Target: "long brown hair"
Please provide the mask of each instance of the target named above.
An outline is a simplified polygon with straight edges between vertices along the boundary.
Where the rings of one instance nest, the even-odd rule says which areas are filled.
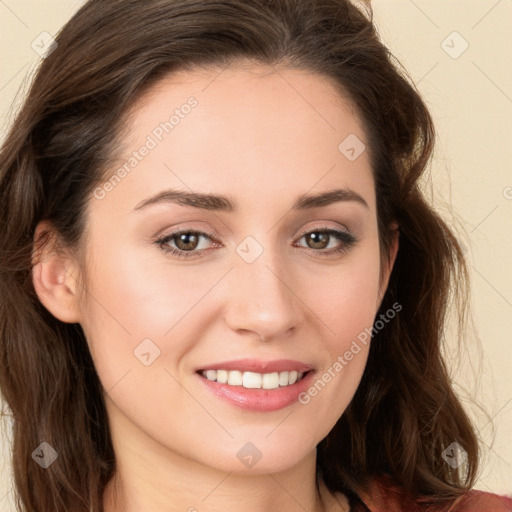
[[[0,388],[13,420],[13,469],[20,511],[69,512],[102,511],[102,494],[116,467],[101,384],[96,373],[80,324],[66,324],[53,317],[39,302],[31,280],[34,228],[44,218],[52,223],[65,247],[76,248],[80,245],[86,204],[116,155],[116,145],[123,128],[123,116],[145,89],[170,72],[203,66],[223,68],[240,59],[313,71],[333,81],[355,106],[367,134],[376,190],[378,222],[382,259],[389,253],[393,220],[400,225],[400,246],[387,291],[376,317],[398,304],[403,308],[388,325],[373,336],[367,366],[353,400],[328,436],[318,446],[317,472],[331,490],[357,495],[366,491],[371,477],[388,474],[411,496],[426,496],[431,502],[449,501],[473,485],[477,471],[478,445],[474,430],[453,390],[441,352],[448,307],[455,297],[462,324],[468,296],[467,270],[462,248],[452,231],[426,201],[419,184],[433,151],[434,130],[430,114],[413,84],[379,39],[370,7],[360,8],[346,0],[229,0],[206,2],[199,0],[89,0],[56,36],[58,46],[42,63],[0,153]],[[32,460],[31,453],[43,441],[59,448],[59,457],[45,472]],[[446,463],[440,454],[454,441],[467,452],[466,470],[461,473]]]

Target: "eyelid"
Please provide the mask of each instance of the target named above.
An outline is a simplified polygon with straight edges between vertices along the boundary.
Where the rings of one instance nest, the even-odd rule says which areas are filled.
[[[198,229],[194,228],[177,228],[176,230],[158,237],[156,242],[164,240],[171,240],[177,237],[182,234],[187,234],[191,233],[209,239],[213,242],[221,244],[216,235],[215,231],[211,230]],[[201,251],[194,251],[188,251],[191,252],[202,252]]]
[[[156,237],[158,239],[163,239],[172,236],[177,236],[183,233],[194,233],[202,235],[206,235],[213,240],[219,243],[221,242],[217,239],[217,234],[214,230],[210,230],[202,228],[188,227],[182,228],[176,228],[176,230],[170,232]],[[329,230],[339,231],[344,232],[349,235],[352,235],[352,233],[347,227],[330,226],[323,224],[319,225],[315,225],[311,227],[304,228],[297,237],[301,237],[314,231]]]
[[[316,225],[312,227],[307,228],[301,231],[299,237],[301,237],[312,232],[319,231],[330,231],[330,230],[339,232],[343,232],[349,235],[353,234],[345,227],[342,228],[337,226],[330,226],[323,224],[321,225]]]

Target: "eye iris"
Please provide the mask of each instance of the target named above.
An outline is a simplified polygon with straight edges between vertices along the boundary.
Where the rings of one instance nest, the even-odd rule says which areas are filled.
[[[306,237],[308,241],[308,245],[312,248],[321,249],[325,248],[328,244],[328,240],[330,235],[328,233],[316,232],[311,232],[313,233],[309,233]],[[313,240],[313,246],[310,245],[309,241]]]
[[[182,234],[176,236],[176,243],[177,247],[181,250],[188,250],[195,249],[196,245],[197,245],[198,237],[196,234],[192,233],[182,233]],[[190,244],[194,245],[192,246],[194,247],[187,246]],[[191,237],[193,240],[191,243],[190,240]],[[182,245],[183,242],[185,246]]]

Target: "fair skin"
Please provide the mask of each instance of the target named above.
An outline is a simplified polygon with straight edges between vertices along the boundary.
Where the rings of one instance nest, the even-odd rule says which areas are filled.
[[[165,78],[139,99],[126,123],[129,128],[121,160],[106,173],[109,178],[186,99],[192,96],[199,102],[103,199],[89,199],[84,252],[50,253],[34,268],[34,285],[42,303],[61,321],[81,323],[103,386],[117,463],[117,475],[108,485],[104,500],[106,512],[192,510],[261,512],[271,510],[348,511],[348,502],[342,494],[332,499],[321,482],[319,494],[315,485],[316,445],[328,434],[349,404],[364,371],[369,345],[365,346],[307,405],[297,402],[273,411],[246,410],[210,392],[197,369],[218,362],[246,358],[261,360],[292,359],[312,366],[312,383],[326,373],[363,330],[371,327],[386,288],[398,246],[397,238],[380,281],[380,263],[374,183],[367,150],[351,162],[337,148],[350,133],[365,141],[360,121],[348,101],[337,95],[331,83],[321,76],[294,69],[274,69],[254,64],[219,70],[184,71]],[[135,209],[144,200],[168,189],[228,196],[238,207],[232,211],[206,210],[164,201]],[[154,241],[181,228],[214,234],[215,240],[200,236],[188,260],[167,253]],[[365,201],[347,200],[307,209],[292,209],[298,196],[324,193],[336,189],[349,189]],[[133,352],[148,337],[161,354],[146,367]],[[250,264],[235,249],[250,235],[264,251]],[[309,233],[323,233],[327,227],[348,232],[358,240],[352,246],[332,235],[324,235],[325,249]],[[249,442],[259,450],[262,458],[250,468],[236,454]],[[184,248],[177,236],[164,247]],[[345,245],[347,250],[328,254],[328,250]],[[36,238],[47,225],[39,224]]]

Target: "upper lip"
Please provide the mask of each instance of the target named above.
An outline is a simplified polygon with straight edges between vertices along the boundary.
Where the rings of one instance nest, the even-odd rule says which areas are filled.
[[[254,359],[240,359],[238,360],[233,360],[220,362],[201,367],[197,371],[208,370],[230,370],[247,371],[259,373],[267,373],[289,371],[299,371],[304,373],[313,369],[313,366],[299,361],[286,359],[265,361]]]

